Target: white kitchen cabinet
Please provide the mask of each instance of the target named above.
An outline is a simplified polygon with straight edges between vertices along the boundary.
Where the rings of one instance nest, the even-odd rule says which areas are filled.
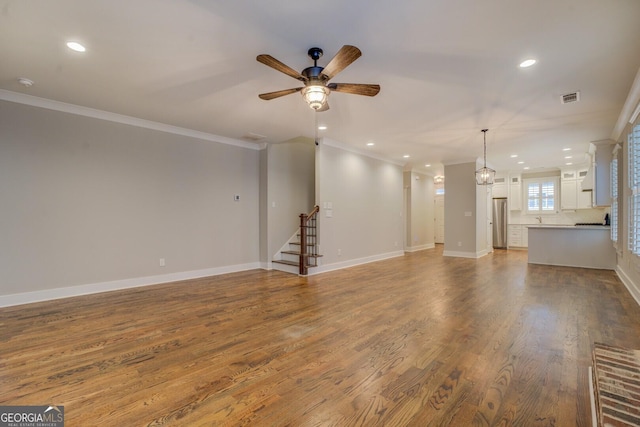
[[[494,179],[494,183],[492,189],[492,197],[497,198],[508,197],[507,182],[507,178],[505,177],[496,176]]]
[[[513,211],[518,211],[522,210],[522,196],[521,175],[514,175],[509,177],[509,209]]]
[[[576,172],[576,179],[581,182],[582,181],[587,177],[588,173],[588,167],[584,167],[586,168],[578,169]]]
[[[592,191],[582,191],[582,182],[588,172],[588,168],[574,170],[572,169],[563,169],[561,172],[561,182],[560,205],[562,210],[588,209],[592,208]]]
[[[580,187],[580,181],[577,181],[577,209],[590,209],[593,207],[593,203],[592,199],[593,193],[592,191],[582,191]]]
[[[521,248],[525,247],[522,238],[522,229],[523,229],[522,225],[516,224],[509,224],[508,231],[509,229],[509,235],[507,240],[507,244],[511,247]]]
[[[561,210],[573,210],[577,209],[577,190],[576,179],[572,180],[561,180],[561,191],[560,195],[561,203]]]

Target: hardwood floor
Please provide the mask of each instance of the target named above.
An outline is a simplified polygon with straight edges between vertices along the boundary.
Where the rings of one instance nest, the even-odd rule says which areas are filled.
[[[0,405],[64,405],[67,426],[196,426],[200,425],[311,426],[590,426],[588,369],[593,341],[640,349],[640,309],[613,271],[527,265],[526,251],[498,251],[479,260],[444,257],[440,247],[398,258],[305,278],[274,271],[251,271],[202,279],[0,309]]]

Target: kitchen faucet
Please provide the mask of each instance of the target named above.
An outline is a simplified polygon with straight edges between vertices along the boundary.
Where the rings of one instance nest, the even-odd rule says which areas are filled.
[[[543,217],[540,216],[536,217],[536,218],[541,225],[542,222],[542,218]]]

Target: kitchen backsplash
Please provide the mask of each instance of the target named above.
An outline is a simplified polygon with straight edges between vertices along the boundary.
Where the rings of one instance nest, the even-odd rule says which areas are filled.
[[[576,223],[603,223],[606,212],[610,214],[610,207],[605,208],[582,209],[574,211],[561,211],[555,214],[532,215],[523,213],[518,211],[510,211],[509,224],[538,224],[537,216],[542,218],[542,224],[560,224],[573,225]]]

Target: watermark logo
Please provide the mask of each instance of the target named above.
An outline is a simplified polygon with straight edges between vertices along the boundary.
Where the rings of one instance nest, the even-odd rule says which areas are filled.
[[[64,406],[0,406],[0,427],[64,427]]]

